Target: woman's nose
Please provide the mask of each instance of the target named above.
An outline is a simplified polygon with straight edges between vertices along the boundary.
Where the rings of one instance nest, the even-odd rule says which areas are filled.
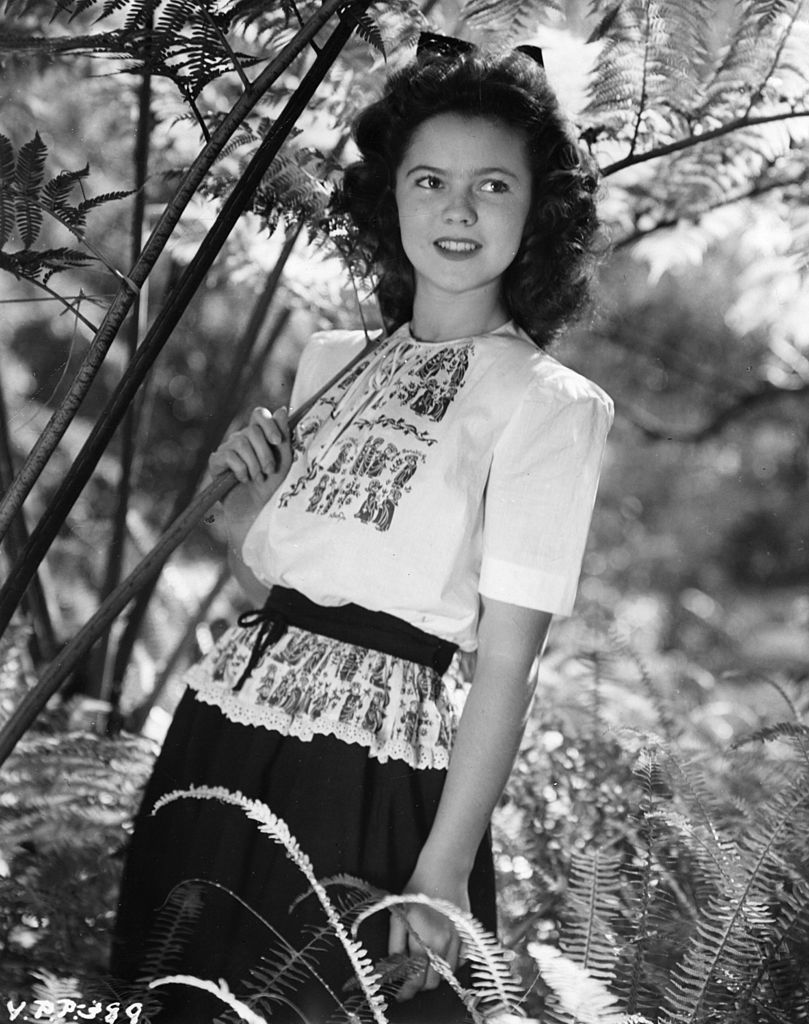
[[[473,198],[467,190],[458,190],[449,195],[443,214],[445,222],[452,223],[472,224],[477,220],[477,216],[474,204]]]

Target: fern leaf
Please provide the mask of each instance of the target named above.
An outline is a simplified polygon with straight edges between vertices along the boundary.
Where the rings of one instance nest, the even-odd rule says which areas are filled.
[[[387,57],[384,41],[380,28],[371,15],[366,12],[357,15],[349,10],[348,16],[349,21],[354,23],[357,35],[380,53],[383,58]]]
[[[749,12],[752,17],[757,20],[759,27],[763,29],[768,27],[778,18],[791,12],[795,5],[791,0],[751,0],[749,7]]]
[[[760,958],[759,936],[767,934],[772,924],[772,915],[766,901],[777,878],[776,868],[780,860],[779,847],[801,808],[805,814],[809,796],[803,778],[785,793],[777,798],[777,812],[764,828],[758,829],[739,850],[744,859],[743,874],[735,886],[727,887],[705,907],[698,922],[697,931],[682,962],[674,971],[667,994],[664,1019],[667,1024],[691,1024],[709,1000],[714,1013],[734,1006],[736,989]]]
[[[619,1],[611,5],[603,15],[600,20],[587,39],[585,43],[590,44],[599,41],[609,34],[616,22],[620,14],[623,0],[617,0]]]
[[[134,194],[134,190],[116,190],[94,196],[84,200],[78,205],[77,209],[81,214],[85,214],[90,211],[106,203],[119,201],[128,198]]]
[[[51,211],[63,206],[77,181],[81,180],[89,176],[89,163],[83,168],[76,171],[64,171],[46,183],[42,190],[40,201],[43,209]]]
[[[556,0],[545,0],[539,4],[534,0],[468,0],[460,12],[464,23],[473,29],[499,30],[498,34],[504,41],[509,40],[523,31],[528,18],[535,24],[538,16],[538,9],[546,8],[556,13],[560,13],[563,6]]]
[[[598,849],[591,853],[574,853],[571,864],[567,901],[568,919],[562,934],[562,948],[566,955],[578,963],[592,976],[605,983],[612,981],[618,950],[618,946],[613,924],[619,909],[618,895],[621,885],[619,870],[621,859],[619,855],[608,855]]]
[[[557,1004],[548,1015],[549,1023],[558,1024],[627,1024],[627,1017],[618,1010],[616,996],[610,992],[602,982],[595,978],[578,963],[566,956],[559,950],[546,944],[530,943],[529,954],[536,963],[544,981],[553,991]],[[641,1024],[644,1019],[635,1017],[637,1024]]]
[[[734,741],[730,749],[736,749],[755,743],[785,738],[790,739],[805,738],[809,737],[809,726],[799,722],[782,722],[760,729],[753,733]]]
[[[169,984],[180,984],[206,991],[214,995],[235,1012],[239,1019],[249,1024],[268,1024],[265,1019],[252,1011],[251,1008],[231,994],[223,979],[219,983],[183,974],[160,978],[150,982],[150,989]]]
[[[15,172],[15,183],[17,191],[16,214],[16,226],[24,247],[28,249],[35,243],[42,225],[42,212],[38,205],[39,195],[43,179],[47,148],[36,131],[34,138],[22,146],[19,152]]]
[[[435,899],[419,894],[386,895],[358,915],[352,927],[355,934],[362,922],[375,913],[404,904],[418,904],[430,906],[444,914],[454,926],[463,944],[464,956],[469,960],[475,982],[475,992],[485,1001],[508,1012],[517,1012],[522,995],[518,985],[512,974],[506,953],[495,937],[485,930],[475,918],[447,901]]]
[[[363,947],[349,936],[322,886],[318,883],[310,861],[291,834],[287,825],[260,801],[250,800],[239,793],[233,793],[221,787],[201,786],[168,794],[157,801],[152,813],[157,813],[161,808],[174,800],[182,798],[205,799],[215,799],[241,808],[248,818],[258,823],[259,830],[284,847],[287,854],[307,879],[316,894],[327,917],[345,950],[354,971],[362,985],[365,998],[377,1024],[385,1024],[384,1003],[379,994],[379,980]]]
[[[13,148],[9,139],[0,134],[0,249],[5,247],[14,229],[16,205],[14,201],[12,189],[15,179],[15,157]]]
[[[34,198],[38,196],[44,176],[44,171],[47,154],[47,148],[41,139],[37,131],[34,138],[25,143],[21,148],[18,156],[15,175],[16,186],[21,193]]]

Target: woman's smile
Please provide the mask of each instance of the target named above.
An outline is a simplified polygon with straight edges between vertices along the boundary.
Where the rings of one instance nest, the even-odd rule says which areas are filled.
[[[479,243],[475,241],[466,239],[441,238],[433,242],[435,246],[443,256],[449,259],[464,259],[473,256],[481,247]]]

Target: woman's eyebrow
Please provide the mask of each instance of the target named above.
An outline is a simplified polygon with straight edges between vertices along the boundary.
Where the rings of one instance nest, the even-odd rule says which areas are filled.
[[[512,171],[506,168],[498,166],[478,168],[472,171],[473,176],[478,176],[488,174],[499,174],[513,178],[518,179],[519,175]],[[430,173],[440,175],[445,175],[449,173],[445,169],[433,166],[420,164],[413,167],[406,172],[406,177],[415,173]]]

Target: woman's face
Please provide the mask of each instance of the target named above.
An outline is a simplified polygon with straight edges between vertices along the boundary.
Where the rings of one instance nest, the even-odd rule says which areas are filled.
[[[439,301],[462,298],[471,292],[496,304],[501,301],[501,278],[520,248],[531,200],[532,178],[525,138],[518,130],[496,119],[445,112],[422,122],[413,134],[397,172],[395,193],[403,248],[414,270],[417,298],[424,299],[426,294]]]

